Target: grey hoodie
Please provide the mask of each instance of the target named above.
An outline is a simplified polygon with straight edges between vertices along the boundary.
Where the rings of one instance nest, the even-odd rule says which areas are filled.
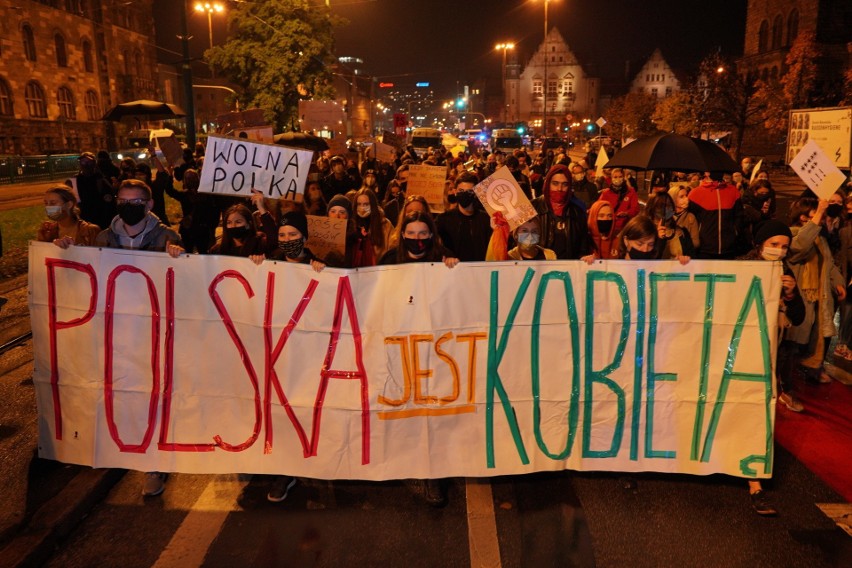
[[[109,228],[101,232],[96,239],[95,245],[110,248],[118,248],[136,250],[159,251],[165,251],[168,244],[172,243],[180,245],[182,241],[177,233],[160,222],[159,218],[148,211],[143,230],[134,237],[129,237],[119,216],[114,217]]]

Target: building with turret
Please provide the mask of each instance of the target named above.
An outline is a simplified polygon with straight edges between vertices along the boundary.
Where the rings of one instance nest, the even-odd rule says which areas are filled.
[[[557,28],[552,28],[534,54],[523,69],[514,57],[506,66],[506,85],[505,94],[506,122],[526,121],[536,133],[541,134],[546,116],[548,134],[560,132],[575,120],[597,116],[598,95],[600,80],[595,77],[590,77],[569,47]]]

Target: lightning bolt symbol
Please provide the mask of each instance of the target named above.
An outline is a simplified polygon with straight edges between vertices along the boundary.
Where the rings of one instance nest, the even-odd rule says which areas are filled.
[[[838,161],[840,157],[841,153],[841,150],[839,146],[835,154],[836,156],[836,161]]]

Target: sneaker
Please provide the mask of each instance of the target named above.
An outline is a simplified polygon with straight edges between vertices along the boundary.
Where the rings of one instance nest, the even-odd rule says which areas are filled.
[[[803,404],[795,397],[789,393],[783,393],[778,396],[778,401],[791,411],[796,412],[802,412],[804,408]]]
[[[277,476],[274,480],[271,488],[267,495],[267,500],[270,502],[276,503],[284,501],[287,497],[291,488],[296,484],[296,478],[288,476]]]
[[[142,496],[156,496],[162,494],[165,488],[165,480],[166,476],[164,473],[154,472],[149,472],[145,474],[145,480],[143,485]]]
[[[763,516],[773,516],[777,514],[777,512],[766,494],[762,489],[758,491],[750,494],[751,504],[756,513]]]

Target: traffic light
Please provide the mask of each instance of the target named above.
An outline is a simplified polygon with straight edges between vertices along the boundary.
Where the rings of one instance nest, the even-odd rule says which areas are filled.
[[[457,109],[458,108],[463,108],[465,103],[464,99],[463,98],[459,98],[456,102]]]
[[[525,131],[524,127],[518,127],[517,130],[520,135],[523,135]]]

